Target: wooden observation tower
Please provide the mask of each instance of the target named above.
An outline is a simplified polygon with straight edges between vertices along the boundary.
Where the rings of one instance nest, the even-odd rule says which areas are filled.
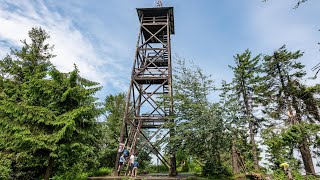
[[[137,11],[140,23],[140,28],[133,65],[129,90],[127,93],[126,105],[120,137],[120,146],[127,146],[131,153],[138,155],[140,149],[147,148],[165,165],[169,168],[169,175],[176,176],[176,162],[174,149],[169,150],[170,158],[168,159],[163,156],[161,151],[157,147],[162,146],[151,141],[157,136],[160,142],[164,139],[171,138],[174,134],[174,121],[172,117],[173,113],[172,88],[172,76],[171,47],[170,38],[174,31],[174,20],[173,7],[162,7],[162,4],[154,8],[138,8]],[[116,165],[117,167],[120,154],[118,152]]]

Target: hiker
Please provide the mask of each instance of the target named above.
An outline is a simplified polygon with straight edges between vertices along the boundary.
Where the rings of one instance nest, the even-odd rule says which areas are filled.
[[[124,149],[123,152],[124,157],[126,160],[129,156],[129,152],[128,148],[130,147],[128,147]]]
[[[122,153],[124,148],[124,144],[122,143],[119,144],[118,153]]]
[[[132,175],[133,166],[134,160],[135,157],[133,153],[130,155],[129,164],[129,171],[128,176]]]
[[[122,167],[125,163],[125,158],[123,153],[120,157],[119,162],[118,171],[118,175],[119,177],[120,173]]]
[[[288,180],[293,180],[293,177],[291,171],[289,167],[289,164],[287,162],[283,162],[285,163],[280,164],[280,166],[283,170],[286,175],[288,176]]]
[[[137,173],[139,164],[137,158],[138,157],[136,157],[133,164],[132,174],[132,178],[133,176],[136,177],[137,175]]]

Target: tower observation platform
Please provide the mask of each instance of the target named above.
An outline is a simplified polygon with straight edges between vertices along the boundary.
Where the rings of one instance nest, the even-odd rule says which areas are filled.
[[[130,85],[127,94],[125,111],[120,136],[120,146],[124,146],[128,148],[132,154],[138,155],[140,150],[144,148],[148,149],[150,153],[152,153],[165,165],[169,168],[169,175],[176,176],[176,162],[174,148],[169,148],[170,159],[165,158],[157,147],[161,147],[170,144],[170,140],[174,135],[173,103],[172,94],[172,74],[171,51],[171,35],[175,34],[174,23],[174,7],[157,7],[155,8],[137,8],[137,12],[140,24],[140,28],[136,48],[131,75]],[[117,167],[120,153],[118,153],[115,167]],[[157,143],[151,141],[157,136],[158,140]],[[169,143],[164,140],[169,139]]]

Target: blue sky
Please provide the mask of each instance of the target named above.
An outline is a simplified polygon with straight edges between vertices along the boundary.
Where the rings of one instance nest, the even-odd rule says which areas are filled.
[[[172,38],[173,53],[188,60],[192,60],[204,70],[207,74],[211,74],[217,85],[222,79],[231,80],[232,73],[228,66],[233,64],[233,55],[244,52],[248,47],[254,55],[261,53],[268,54],[285,44],[291,50],[301,50],[306,53],[301,60],[306,66],[307,73],[312,76],[311,68],[320,61],[319,47],[316,43],[320,41],[320,25],[319,21],[320,13],[320,1],[310,0],[297,9],[293,9],[296,0],[270,0],[266,4],[260,0],[164,0],[163,5],[168,6],[174,6],[175,16],[175,34]],[[120,92],[126,92],[129,85],[130,74],[138,32],[138,20],[135,7],[153,7],[154,0],[110,0],[106,1],[98,0],[82,0],[64,1],[48,0],[22,1],[0,0],[0,58],[4,57],[9,51],[9,47],[18,47],[22,44],[18,41],[27,37],[27,32],[34,26],[40,26],[47,30],[51,36],[50,43],[55,44],[54,54],[58,55],[52,61],[61,71],[71,71],[74,62],[78,65],[83,76],[92,80],[100,82],[104,87],[103,91],[99,93],[100,99],[109,94],[114,94]],[[319,79],[313,81],[308,80],[308,84],[319,83]]]

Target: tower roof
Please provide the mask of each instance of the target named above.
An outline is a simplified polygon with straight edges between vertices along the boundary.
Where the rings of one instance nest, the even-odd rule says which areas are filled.
[[[174,34],[174,18],[173,7],[158,7],[154,8],[137,8],[137,10],[138,16],[140,21],[142,17],[142,16],[149,17],[163,16],[167,16],[167,12],[169,15],[169,19],[170,33],[173,34]]]

